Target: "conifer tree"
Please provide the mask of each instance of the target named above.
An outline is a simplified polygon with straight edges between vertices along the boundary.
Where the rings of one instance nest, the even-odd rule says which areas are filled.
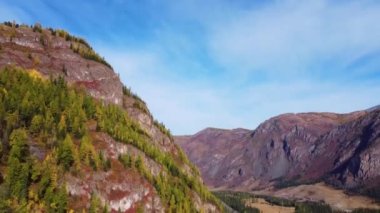
[[[102,210],[101,206],[101,202],[99,198],[97,197],[95,193],[92,193],[91,195],[90,204],[89,213],[97,213],[101,211]]]
[[[74,162],[73,149],[74,151],[74,145],[71,138],[69,134],[67,134],[64,140],[59,147],[58,152],[58,160],[59,164],[63,165],[63,166],[66,171],[70,169]]]
[[[27,142],[27,135],[25,129],[18,129],[14,130],[10,136],[10,142],[11,148],[10,153],[8,159],[8,169],[6,179],[6,183],[8,184],[10,195],[15,198],[20,199],[27,197],[28,184],[30,172],[30,164],[27,160],[29,153]]]
[[[57,129],[58,131],[58,137],[63,138],[65,137],[67,132],[66,117],[63,115],[61,115],[60,121],[59,121]]]
[[[34,115],[32,119],[30,127],[30,131],[33,133],[37,133],[42,130],[40,129],[43,128],[43,122],[44,124],[43,117],[40,115]]]

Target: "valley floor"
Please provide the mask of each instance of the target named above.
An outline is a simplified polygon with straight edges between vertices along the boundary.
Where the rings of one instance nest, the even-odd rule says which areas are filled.
[[[252,207],[257,209],[261,212],[270,213],[291,213],[295,212],[295,207],[287,207],[283,206],[275,205],[266,201],[266,200],[262,198],[258,198],[256,199],[248,199],[245,204],[247,206]]]
[[[248,191],[244,192],[239,190],[230,191],[222,190],[216,190],[212,192],[231,208],[239,212],[250,212],[277,213],[279,212],[284,213],[299,212],[297,213],[314,212],[380,212],[380,203],[368,197],[356,195],[351,195],[346,193],[342,190],[336,189],[324,183],[315,183],[317,184],[301,185],[279,189],[274,189],[274,188],[257,191]],[[235,211],[227,211],[231,213]]]
[[[252,193],[259,195],[265,195],[278,197],[302,202],[304,201],[323,202],[331,206],[333,209],[347,211],[359,208],[363,208],[380,209],[380,204],[376,203],[373,199],[363,196],[354,195],[350,195],[346,194],[343,190],[339,190],[327,185],[323,183],[316,183],[318,184],[306,185],[302,185],[280,189],[272,189],[259,191],[255,191]]]

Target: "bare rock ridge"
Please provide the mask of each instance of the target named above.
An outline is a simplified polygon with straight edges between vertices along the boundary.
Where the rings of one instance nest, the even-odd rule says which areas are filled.
[[[96,61],[83,58],[80,54],[74,52],[71,42],[66,39],[70,37],[52,35],[48,30],[41,30],[41,32],[24,27],[16,28],[7,27],[3,25],[1,30],[0,43],[2,47],[0,62],[0,66],[9,65],[13,64],[28,69],[35,69],[47,76],[54,76],[63,75],[68,82],[83,85],[90,94],[95,97],[116,104],[121,105],[123,96],[122,91],[122,84],[117,74],[109,67]]]
[[[72,36],[62,30],[45,29],[38,25],[32,27],[10,23],[0,24],[0,68],[16,66],[32,72],[36,72],[47,78],[54,78],[61,76],[73,87],[82,89],[96,99],[101,100],[105,103],[118,105],[143,129],[153,147],[157,147],[160,151],[169,155],[175,160],[181,171],[190,178],[194,183],[202,181],[196,169],[188,160],[165,127],[154,119],[143,100],[134,94],[122,84],[119,77],[108,63],[96,53],[92,49],[83,39]],[[75,197],[69,204],[70,208],[80,211],[89,207],[91,193],[95,191],[103,204],[107,204],[112,212],[135,212],[137,208],[142,208],[146,212],[166,212],[168,207],[160,197],[153,183],[148,181],[142,174],[124,168],[118,159],[119,155],[127,153],[136,159],[139,155],[150,173],[154,177],[165,171],[162,165],[134,146],[121,143],[106,133],[96,131],[96,124],[89,123],[87,128],[95,147],[96,151],[102,151],[107,158],[111,159],[112,167],[110,171],[84,171],[85,175],[79,177],[69,174],[64,177],[66,182],[67,190],[70,195]],[[191,195],[187,198],[191,206],[199,211],[216,212],[220,210],[215,203],[206,200],[196,191],[190,190]],[[33,153],[43,152],[36,147],[30,147]],[[0,172],[0,177],[4,173]]]
[[[285,114],[274,117],[262,123],[253,131],[240,129],[230,130],[224,130],[208,128],[190,136],[181,136],[175,137],[176,142],[185,150],[191,160],[199,167],[206,184],[214,188],[249,190],[255,190],[273,186],[280,187],[323,181],[338,187],[371,195],[377,196],[376,191],[380,185],[380,109],[376,107],[372,109],[345,114],[325,113],[311,113]]]

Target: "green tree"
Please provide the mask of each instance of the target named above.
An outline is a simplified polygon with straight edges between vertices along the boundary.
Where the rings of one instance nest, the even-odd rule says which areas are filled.
[[[94,117],[96,113],[96,106],[94,102],[91,97],[87,96],[85,96],[83,102],[83,107],[85,110],[87,118],[91,119],[94,118]]]
[[[45,114],[44,123],[44,130],[48,132],[48,133],[52,133],[53,128],[51,127],[54,127],[54,121],[55,123],[53,115],[50,111],[51,110],[47,110]]]
[[[69,134],[67,134],[64,140],[60,145],[58,149],[58,160],[59,164],[63,165],[63,166],[66,171],[70,169],[70,168],[73,164],[75,159],[73,155],[74,145],[71,138]]]
[[[62,138],[66,136],[67,130],[66,119],[64,115],[62,115],[58,124],[58,128],[57,126],[58,132],[58,137]]]
[[[139,154],[135,162],[135,166],[141,173],[143,170],[143,163],[142,159],[140,155]]]
[[[12,132],[10,136],[10,141],[11,151],[10,149],[9,159],[16,159],[20,161],[24,162],[29,155],[29,149],[27,143],[28,137],[27,139],[27,134],[25,129],[17,129],[13,131]]]
[[[29,151],[27,143],[27,134],[25,129],[16,129],[11,133],[10,138],[10,143],[11,149],[9,153],[8,162],[8,169],[6,178],[6,182],[9,187],[10,195],[18,199],[26,198],[28,188],[30,171],[30,164],[27,160],[29,156]]]
[[[170,200],[169,207],[169,213],[174,213],[176,208],[176,203],[174,195],[172,195]]]
[[[98,153],[100,163],[103,170],[104,171],[108,171],[111,167],[111,162],[109,158],[105,158],[103,152],[101,151],[100,150],[99,155]]]
[[[14,158],[9,158],[8,163],[8,167],[6,179],[6,183],[9,188],[9,192],[11,197],[18,199],[21,199],[26,198],[27,194],[28,187],[29,181],[28,183],[30,166],[28,163],[21,163],[18,159]]]
[[[37,133],[40,132],[43,127],[44,122],[43,119],[44,119],[43,116],[39,115],[34,115],[36,116],[33,116],[30,127],[30,131],[33,133]]]
[[[6,130],[8,133],[12,131],[11,130],[18,127],[19,125],[19,119],[20,121],[19,112],[17,111],[14,112],[9,114],[7,114],[5,119],[6,123]]]
[[[56,208],[56,212],[60,213],[64,213],[67,212],[68,201],[68,197],[67,193],[66,188],[67,187],[63,186],[59,188],[58,187],[56,195],[54,199],[55,206]]]
[[[101,212],[102,208],[100,199],[93,193],[91,195],[90,204],[89,213],[96,213]]]
[[[95,171],[99,166],[99,158],[91,141],[89,136],[88,135],[84,135],[81,140],[79,152],[80,159],[87,165],[88,165],[92,166]]]

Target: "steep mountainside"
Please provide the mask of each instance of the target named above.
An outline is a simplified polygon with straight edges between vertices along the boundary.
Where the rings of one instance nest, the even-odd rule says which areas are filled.
[[[280,187],[320,181],[325,181],[336,186],[376,196],[379,191],[380,161],[380,111],[378,108],[346,114],[318,113],[285,114],[270,119],[262,123],[256,130],[252,131],[238,129],[230,130],[206,129],[192,136],[181,136],[174,139],[183,148],[190,158],[200,169],[202,175],[208,185],[215,188],[223,188],[247,190],[260,189],[272,186]]]
[[[199,173],[175,143],[169,131],[160,123],[154,120],[144,102],[120,82],[118,75],[114,73],[112,67],[91,48],[83,39],[72,36],[63,30],[43,29],[39,24],[31,27],[9,23],[0,25],[0,151],[1,155],[0,168],[0,212],[9,212],[21,210],[27,212],[53,211],[64,212],[68,210],[98,212],[102,209],[114,212],[152,211],[157,212],[193,212],[197,211],[216,212],[220,211],[219,202],[202,184]]]
[[[247,147],[247,143],[249,140],[251,131],[243,129],[227,130],[208,128],[192,136],[181,136],[175,137],[176,142],[182,146],[194,164],[198,166],[202,174],[204,180],[206,184],[215,187],[223,185],[228,182],[228,179],[234,178],[236,182],[240,182],[240,178],[242,173],[242,166],[246,163],[241,160],[245,159],[243,150]]]

